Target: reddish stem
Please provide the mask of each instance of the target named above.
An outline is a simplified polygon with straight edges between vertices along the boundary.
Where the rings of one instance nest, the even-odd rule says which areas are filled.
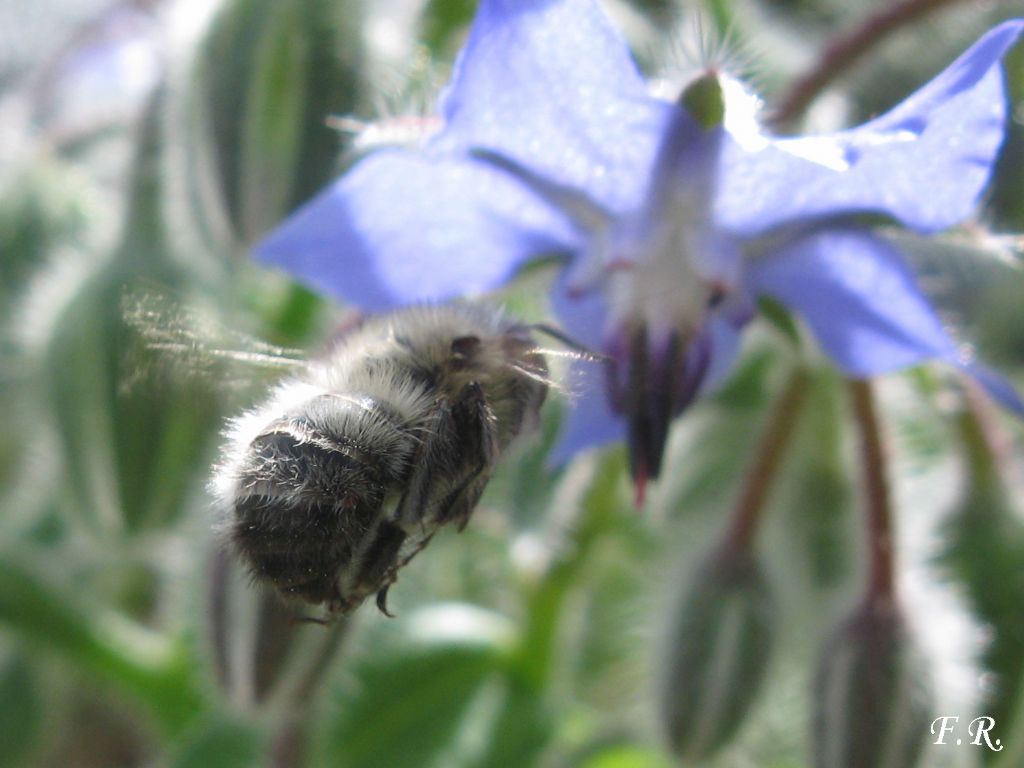
[[[795,122],[807,109],[812,102],[835,80],[886,38],[896,31],[911,24],[929,14],[958,1],[954,0],[905,0],[882,8],[864,19],[860,24],[832,38],[826,45],[818,59],[806,73],[796,79],[780,99],[778,107],[770,118],[772,125],[783,126]]]
[[[965,375],[961,379],[964,395],[964,409],[960,419],[962,441],[970,461],[969,468],[976,477],[998,477],[1011,465],[1013,448],[1012,439],[1003,429],[996,416],[993,403],[987,396],[976,381]]]
[[[791,376],[783,393],[775,404],[757,447],[753,462],[745,475],[742,488],[731,518],[730,528],[726,538],[726,546],[736,550],[745,551],[750,547],[770,491],[781,467],[785,452],[795,430],[807,390],[808,378],[804,370],[797,370]]]
[[[891,506],[885,454],[872,385],[869,380],[850,380],[848,384],[856,423],[860,432],[860,448],[865,494],[869,565],[867,600],[868,604],[895,603],[894,555]]]

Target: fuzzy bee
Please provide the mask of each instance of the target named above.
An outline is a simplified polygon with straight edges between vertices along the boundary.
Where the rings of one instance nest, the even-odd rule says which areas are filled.
[[[326,607],[329,615],[346,614],[373,594],[386,614],[386,595],[400,568],[421,550],[440,527],[452,522],[460,529],[467,523],[497,461],[517,434],[534,424],[549,387],[547,363],[528,326],[511,321],[496,311],[466,304],[409,308],[371,319],[344,334],[327,354],[278,386],[264,403],[233,420],[210,486],[225,515],[223,527],[234,550],[258,581],[269,583],[285,595]]]

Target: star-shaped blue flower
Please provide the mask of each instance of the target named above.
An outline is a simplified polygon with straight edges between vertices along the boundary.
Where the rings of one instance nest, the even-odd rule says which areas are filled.
[[[924,236],[954,226],[973,213],[1003,139],[1006,103],[1000,60],[1024,29],[1024,20],[1008,21],[989,32],[941,74],[891,111],[857,128],[825,136],[778,138],[766,134],[738,106],[745,98],[736,82],[710,72],[675,104],[651,96],[624,42],[592,0],[484,0],[440,105],[441,128],[419,148],[383,149],[369,156],[273,232],[257,249],[257,258],[283,267],[319,290],[370,310],[485,291],[508,281],[525,262],[542,254],[563,254],[567,268],[555,288],[554,302],[568,333],[608,356],[606,381],[585,384],[557,451],[562,456],[627,433],[635,478],[656,477],[670,419],[727,372],[758,297],[769,296],[800,314],[839,369],[853,377],[868,377],[938,358],[970,370],[1001,402],[1024,413],[1024,404],[1001,379],[974,363],[950,338],[895,246],[861,221],[882,216]],[[725,111],[709,119],[690,99],[700,94],[724,97]]]

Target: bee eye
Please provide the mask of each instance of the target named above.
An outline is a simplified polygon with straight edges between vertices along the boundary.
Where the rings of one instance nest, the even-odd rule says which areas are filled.
[[[474,335],[456,337],[451,343],[451,353],[453,360],[460,362],[464,362],[474,355],[479,348],[481,344],[480,338]]]

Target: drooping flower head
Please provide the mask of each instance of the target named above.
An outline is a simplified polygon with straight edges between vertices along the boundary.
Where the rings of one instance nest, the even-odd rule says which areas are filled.
[[[488,290],[511,278],[526,261],[541,254],[563,254],[566,268],[554,289],[553,302],[568,333],[608,356],[604,382],[585,385],[557,449],[560,456],[627,434],[633,474],[639,485],[658,474],[670,420],[727,371],[759,297],[773,297],[802,316],[834,363],[847,375],[863,378],[938,358],[970,370],[1001,402],[1024,413],[1024,404],[1003,381],[975,363],[951,339],[893,243],[861,222],[864,214],[885,217],[923,236],[954,226],[973,213],[1003,139],[1006,97],[999,63],[1024,28],[1024,19],[995,27],[931,82],[887,113],[855,129],[824,136],[779,139],[763,131],[743,105],[751,99],[737,82],[710,71],[671,102],[651,96],[622,39],[592,0],[484,0],[440,105],[441,128],[419,149],[384,149],[369,156],[275,231],[257,249],[258,258],[279,265],[325,292],[372,310]]]

